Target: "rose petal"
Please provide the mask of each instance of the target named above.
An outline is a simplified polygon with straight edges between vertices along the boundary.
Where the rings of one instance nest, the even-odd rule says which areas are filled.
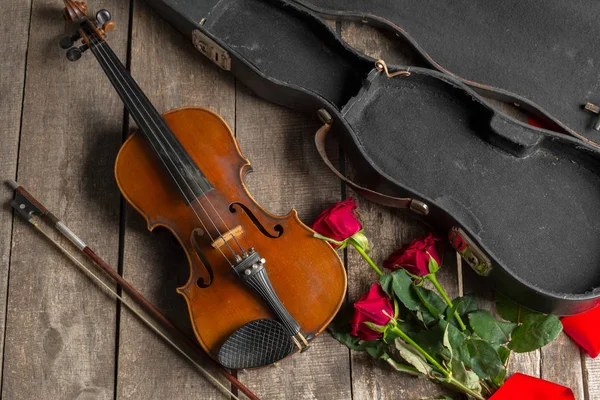
[[[572,390],[566,387],[544,380],[515,372],[489,400],[575,400]]]
[[[596,358],[600,353],[600,307],[596,307],[596,308],[581,314],[562,318],[561,320],[565,333],[571,337],[575,342],[585,349],[592,358]]]

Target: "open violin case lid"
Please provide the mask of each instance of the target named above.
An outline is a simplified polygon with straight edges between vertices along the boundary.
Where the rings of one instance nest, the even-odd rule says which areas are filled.
[[[600,144],[600,132],[592,128],[598,116],[584,110],[586,102],[600,103],[600,23],[600,2],[593,0],[568,1],[560,0],[508,0],[475,2],[468,0],[294,0],[307,8],[327,18],[358,20],[390,29],[410,43],[431,67],[457,76],[480,93],[515,103],[558,124],[546,123],[554,129],[562,129]]]
[[[295,3],[282,0],[148,0],[159,13],[192,39],[196,47],[222,68],[230,71],[263,98],[314,114],[318,111],[326,123],[319,133],[320,141],[328,131],[339,140],[371,189],[402,197],[386,203],[409,208],[450,236],[451,242],[475,270],[491,282],[500,292],[533,309],[560,314],[572,314],[590,309],[600,301],[600,152],[581,140],[524,124],[494,110],[471,88],[452,76],[429,69],[399,66],[389,67],[390,74],[368,57],[355,51],[337,37],[317,15]]]

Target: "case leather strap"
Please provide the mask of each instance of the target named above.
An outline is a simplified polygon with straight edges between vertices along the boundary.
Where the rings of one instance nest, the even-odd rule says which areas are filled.
[[[429,211],[429,207],[424,203],[418,200],[410,198],[402,198],[390,196],[368,189],[355,183],[343,175],[333,164],[327,155],[325,146],[327,134],[331,127],[331,123],[325,123],[317,132],[315,136],[315,144],[320,155],[324,162],[335,175],[355,191],[368,200],[379,204],[395,208],[409,209],[414,212],[421,215],[428,215]]]

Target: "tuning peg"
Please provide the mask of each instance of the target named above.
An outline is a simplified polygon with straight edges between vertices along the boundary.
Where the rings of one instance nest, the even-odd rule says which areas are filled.
[[[96,15],[96,20],[99,26],[104,26],[107,22],[111,21],[112,17],[109,11],[105,9],[101,9],[103,10],[98,11]]]
[[[76,61],[80,59],[83,53],[89,49],[89,45],[83,45],[78,48],[79,47],[73,47],[68,50],[66,54],[67,59],[70,61]]]
[[[79,40],[81,37],[79,33],[77,32],[71,36],[67,36],[61,39],[59,43],[60,47],[64,49],[68,49],[72,47],[74,45],[75,41]]]
[[[72,38],[73,37],[67,36],[60,40],[59,44],[62,49],[69,49],[73,46],[74,42]]]

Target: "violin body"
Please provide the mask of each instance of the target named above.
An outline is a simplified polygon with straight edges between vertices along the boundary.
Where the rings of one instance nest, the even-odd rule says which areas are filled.
[[[258,205],[248,192],[243,179],[245,174],[251,170],[249,161],[243,157],[230,129],[222,118],[209,110],[198,108],[182,108],[163,114],[164,120],[189,155],[214,188],[197,199],[197,207],[190,207],[176,190],[175,184],[145,137],[135,132],[122,146],[115,165],[115,174],[118,185],[124,197],[146,220],[149,231],[160,226],[172,231],[184,250],[190,265],[189,280],[177,290],[186,300],[195,335],[203,347],[214,359],[222,343],[239,328],[248,322],[264,318],[275,319],[274,312],[248,287],[243,285],[223,256],[229,252],[235,241],[251,244],[267,262],[265,266],[272,285],[284,306],[299,324],[308,338],[318,334],[326,327],[341,306],[346,290],[346,274],[341,260],[329,244],[313,237],[313,231],[299,220],[295,210],[284,216],[274,216]],[[216,239],[222,246],[215,246],[215,231],[232,232],[226,245],[222,239]],[[206,212],[199,216],[198,208]]]

